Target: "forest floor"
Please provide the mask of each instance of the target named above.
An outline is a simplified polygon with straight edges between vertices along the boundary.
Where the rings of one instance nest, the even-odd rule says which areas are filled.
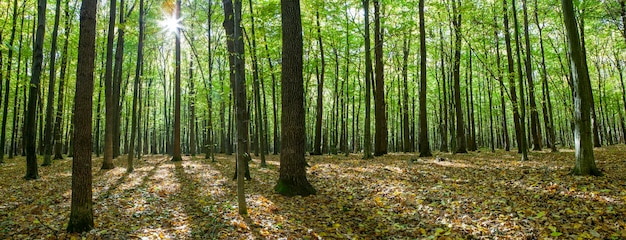
[[[284,197],[273,192],[273,188],[278,176],[279,156],[268,156],[268,168],[260,168],[258,156],[251,164],[252,180],[246,183],[248,218],[237,215],[236,184],[232,179],[235,156],[217,155],[214,163],[199,157],[185,157],[183,162],[173,163],[168,156],[145,156],[138,160],[134,173],[125,173],[126,157],[115,159],[116,168],[108,171],[99,171],[102,158],[94,158],[93,183],[95,230],[83,234],[69,234],[65,232],[70,210],[71,186],[71,159],[57,160],[51,167],[40,167],[40,180],[24,181],[25,161],[23,157],[9,160],[0,166],[0,239],[285,239],[408,239],[425,238],[446,239],[471,238],[504,239],[542,238],[605,239],[626,239],[626,145],[595,148],[596,163],[605,175],[601,177],[583,177],[569,175],[574,163],[574,153],[570,149],[557,152],[530,152],[530,161],[520,162],[519,155],[513,152],[477,152],[466,154],[434,154],[446,160],[441,162],[435,158],[419,158],[412,154],[391,154],[371,160],[361,160],[361,155],[339,156],[310,156],[307,177],[319,194],[307,197]]]

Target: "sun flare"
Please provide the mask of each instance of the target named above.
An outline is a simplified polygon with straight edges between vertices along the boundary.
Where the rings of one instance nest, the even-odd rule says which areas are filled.
[[[158,22],[161,27],[165,32],[172,33],[176,33],[178,29],[182,28],[182,26],[180,23],[182,19],[178,19],[173,15],[166,15],[165,19],[161,20]]]

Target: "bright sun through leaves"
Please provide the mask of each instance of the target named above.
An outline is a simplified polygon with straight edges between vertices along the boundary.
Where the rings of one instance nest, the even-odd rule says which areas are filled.
[[[165,16],[166,18],[164,19],[159,21],[159,25],[162,27],[163,31],[165,31],[171,33],[176,33],[177,29],[178,29],[182,27],[180,24],[181,19],[177,19],[174,15],[167,15]]]
[[[158,22],[162,29],[167,32],[172,33],[176,33],[177,30],[182,27],[180,23],[182,19],[177,19],[176,16],[176,10],[175,12],[176,6],[173,0],[165,0],[161,6],[162,11],[165,18],[161,20]]]

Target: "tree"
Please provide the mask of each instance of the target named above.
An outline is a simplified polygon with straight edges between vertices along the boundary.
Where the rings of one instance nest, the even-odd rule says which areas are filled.
[[[527,7],[527,0],[523,0],[523,10],[524,18],[523,16],[524,26],[524,35],[526,52],[525,67],[526,76],[528,87],[529,100],[531,116],[530,122],[531,124],[531,133],[533,140],[533,150],[537,151],[541,151],[541,136],[539,120],[534,90],[534,83],[532,75],[532,61],[531,59],[532,51],[530,43],[529,28],[528,14]]]
[[[321,31],[320,19],[319,8],[316,12],[317,36],[320,52],[321,70],[318,75],[317,96],[316,116],[314,137],[314,149],[312,155],[322,155],[322,131],[323,109],[323,93],[324,79],[326,64],[324,55],[324,51],[322,38]],[[316,66],[316,72],[318,69]]]
[[[113,47],[116,13],[116,4],[117,0],[110,0],[109,18],[107,38],[105,75],[104,77],[105,85],[105,130],[104,157],[101,169],[114,169],[113,159],[114,111],[115,111],[113,97]]]
[[[503,0],[503,21],[504,27],[505,45],[507,56],[507,77],[509,81],[509,92],[513,110],[514,130],[515,128],[516,141],[518,148],[518,153],[521,153],[522,148],[519,146],[522,146],[521,141],[522,136],[521,132],[521,128],[519,110],[519,106],[517,100],[517,93],[514,78],[515,74],[513,56],[511,41],[508,12],[507,1],[509,0]]]
[[[583,60],[584,56],[581,45],[572,0],[561,0],[561,4],[563,13],[563,19],[566,30],[566,34],[570,55],[570,66],[572,74],[573,91],[572,92],[574,100],[574,122],[575,154],[576,162],[573,171],[574,175],[591,175],[598,176],[602,174],[596,166],[594,157],[590,110],[592,98],[591,97],[592,93],[589,75],[587,66]]]
[[[454,64],[453,74],[454,88],[454,100],[456,120],[456,153],[467,153],[466,144],[465,129],[465,125],[463,115],[461,100],[460,75],[460,71],[461,43],[462,45],[461,38],[461,14],[459,9],[461,4],[460,0],[452,0],[453,21],[453,25],[455,37]]]
[[[305,141],[304,91],[304,82],[302,74],[303,70],[303,45],[300,6],[299,0],[281,0],[281,6],[282,38],[283,48],[282,52],[283,72],[281,76],[281,92],[283,99],[281,106],[284,113],[291,113],[289,114],[282,114],[281,119],[282,130],[281,139],[281,148],[279,178],[274,190],[283,195],[290,196],[298,195],[305,196],[316,194],[316,191],[306,178]]]
[[[55,140],[54,141],[54,160],[63,159],[62,152],[61,130],[61,126],[63,121],[64,94],[66,73],[67,68],[68,56],[69,36],[71,28],[70,29],[71,24],[69,4],[69,1],[66,1],[65,8],[65,36],[63,49],[61,55],[61,68],[59,77],[59,81],[56,112],[55,121],[54,131],[53,132]],[[102,84],[102,78],[99,83]],[[99,141],[99,138],[95,140]],[[97,153],[99,150],[97,148]]]
[[[58,30],[59,26],[61,11],[61,0],[56,0],[55,15],[54,25],[52,35],[52,40],[50,54],[49,73],[48,92],[46,110],[46,121],[45,126],[43,143],[44,147],[44,162],[42,166],[47,166],[52,164],[52,159],[51,157],[53,149],[53,125],[54,119],[53,115],[54,95],[54,89],[56,78],[56,67],[55,69],[56,62]]]
[[[97,1],[93,0],[83,0],[81,5],[80,22],[80,33],[78,51],[79,51],[76,75],[76,88],[74,110],[75,115],[74,120],[74,149],[72,169],[72,191],[70,219],[67,228],[67,232],[85,232],[90,230],[94,227],[93,214],[92,191],[92,158],[92,134],[91,130],[92,124],[92,108],[95,48],[96,24],[96,13]]]
[[[516,1],[512,0],[512,9],[514,21],[514,31],[516,43],[518,79],[519,79],[520,97],[519,108],[520,106],[520,129],[519,136],[520,136],[518,148],[521,152],[521,160],[523,161],[528,160],[528,151],[526,134],[525,117],[526,108],[524,89],[524,82],[522,74],[521,59],[521,40],[520,40],[518,23],[516,5]]]
[[[2,73],[0,73],[0,107],[4,101],[3,113],[2,118],[2,127],[0,138],[0,163],[4,163],[4,153],[6,138],[6,127],[8,112],[8,108],[9,104],[8,102],[9,96],[11,73],[12,66],[13,44],[15,36],[18,14],[17,15],[18,4],[17,0],[13,0],[13,11],[11,33],[10,39],[8,45],[9,46],[8,51],[8,61],[6,74],[7,74],[4,85],[6,86],[4,90],[4,94],[2,94],[2,90],[1,77]],[[0,54],[0,72],[2,72],[2,57]],[[0,35],[0,42],[2,37]]]
[[[419,138],[419,147],[420,157],[427,157],[432,156],[430,149],[428,137],[428,128],[426,106],[426,66],[427,68],[426,36],[424,14],[424,0],[419,0],[419,16],[420,24],[419,22],[420,36],[420,91],[419,102],[420,106],[419,113],[420,111],[419,122],[420,129]]]
[[[181,95],[181,71],[180,67],[181,63],[181,53],[180,44],[181,46],[180,38],[181,30],[177,26],[175,37],[175,81],[174,85],[175,89],[174,98],[175,96],[174,105],[174,131],[173,152],[172,161],[182,161],[181,152],[181,139],[180,132],[181,121],[180,117]],[[180,10],[181,0],[176,0],[175,19],[180,20]]]
[[[131,173],[134,169],[133,165],[133,161],[135,150],[135,136],[138,135],[138,130],[137,132],[138,124],[137,114],[138,97],[140,90],[141,75],[142,71],[143,63],[143,48],[144,28],[145,24],[144,19],[144,1],[140,0],[139,13],[139,37],[137,51],[137,57],[135,73],[134,86],[134,91],[132,107],[132,116],[131,136],[128,153],[128,158],[127,160],[128,164],[127,171]],[[141,139],[141,136],[138,138]]]
[[[374,156],[380,156],[386,154],[388,150],[387,148],[388,143],[387,120],[387,113],[385,101],[384,73],[383,56],[383,36],[381,27],[380,6],[380,0],[374,0],[374,15],[375,27],[374,31],[375,39],[375,82],[374,86],[375,108],[375,124],[376,128],[375,137]]]
[[[372,66],[370,48],[371,41],[370,40],[369,12],[369,0],[363,0],[364,17],[365,27],[364,33],[365,33],[364,39],[365,61],[365,104],[364,137],[364,159],[368,159],[372,158],[371,145],[371,124],[370,120],[371,98],[372,71]]]
[[[27,156],[27,170],[25,178],[27,180],[35,179],[39,178],[37,169],[36,146],[35,142],[37,125],[36,121],[38,97],[43,59],[43,48],[45,29],[45,20],[46,0],[39,0],[37,6],[37,28],[35,38],[34,46],[33,63],[29,91],[28,106],[26,110],[26,121],[24,131],[26,158]]]

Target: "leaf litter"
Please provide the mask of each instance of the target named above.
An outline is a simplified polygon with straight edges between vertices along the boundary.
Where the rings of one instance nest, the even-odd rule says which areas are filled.
[[[460,154],[437,153],[437,157],[419,158],[414,154],[390,154],[370,160],[362,160],[360,155],[339,156],[335,155],[307,156],[308,164],[307,177],[318,191],[317,195],[306,197],[285,197],[274,193],[273,187],[278,177],[279,155],[267,156],[268,168],[260,168],[258,156],[251,162],[252,180],[246,182],[246,197],[249,215],[242,218],[237,212],[236,183],[231,180],[234,168],[234,156],[217,155],[215,163],[200,157],[185,156],[183,162],[173,164],[166,155],[149,155],[137,160],[134,173],[126,173],[124,156],[115,159],[116,168],[108,171],[99,170],[102,158],[95,158],[93,164],[93,191],[95,230],[81,234],[65,233],[69,214],[71,194],[71,159],[57,160],[51,167],[40,167],[40,180],[26,181],[22,179],[25,170],[24,157],[7,160],[0,169],[0,239],[421,239],[469,239],[473,238],[492,239],[548,238],[557,239],[626,239],[626,146],[619,145],[595,149],[596,162],[605,175],[601,177],[574,176],[570,174],[575,158],[571,149],[558,152],[530,152],[530,161],[520,162],[517,153],[503,151]]]

